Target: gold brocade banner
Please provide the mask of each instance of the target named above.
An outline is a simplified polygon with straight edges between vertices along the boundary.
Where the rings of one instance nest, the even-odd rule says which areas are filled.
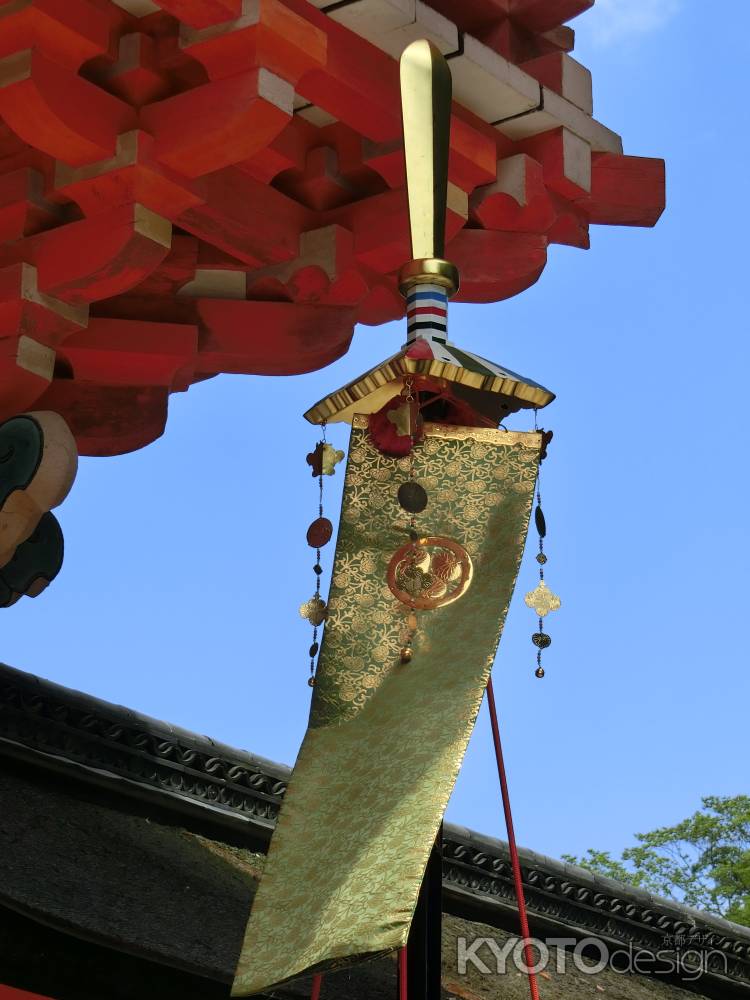
[[[418,613],[419,627],[410,664],[399,662],[407,606],[396,598],[388,582],[397,551],[408,541],[409,515],[398,506],[397,489],[409,478],[409,459],[386,458],[369,441],[366,417],[354,418],[325,634],[309,725],[289,786],[245,936],[232,995],[247,996],[301,975],[394,950],[405,944],[426,864],[476,719],[512,593],[527,531],[541,444],[540,434],[426,424],[424,441],[414,451],[415,478],[427,490],[429,505],[417,518],[419,533],[433,540],[432,557],[470,568],[470,573],[456,571],[452,602]]]

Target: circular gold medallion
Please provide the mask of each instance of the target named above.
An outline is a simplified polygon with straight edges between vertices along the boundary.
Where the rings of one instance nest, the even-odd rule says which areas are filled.
[[[452,603],[463,595],[470,585],[473,573],[473,564],[467,551],[457,542],[441,536],[431,536],[401,546],[394,554],[389,564],[387,574],[388,586],[397,599],[410,607],[425,610],[433,609]]]

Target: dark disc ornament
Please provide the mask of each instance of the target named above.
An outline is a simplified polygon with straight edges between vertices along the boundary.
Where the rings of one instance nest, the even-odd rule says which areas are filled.
[[[330,520],[324,517],[319,517],[309,525],[306,537],[309,546],[313,548],[320,548],[327,544],[332,536],[333,530],[333,526]]]
[[[547,556],[543,552],[539,552],[536,557],[536,561],[541,565],[546,564],[547,560]]]
[[[312,643],[309,649],[309,656],[312,658],[316,656],[319,650],[319,645],[317,641]]]
[[[551,637],[547,634],[543,632],[537,632],[532,635],[532,642],[539,650],[548,648],[551,644]]]
[[[537,505],[534,514],[536,528],[540,537],[543,538],[546,536],[546,522],[541,506]]]
[[[410,480],[400,486],[398,492],[398,499],[399,503],[403,509],[410,513],[420,513],[426,508],[428,501],[426,490],[418,483]]]
[[[316,446],[313,452],[309,453],[306,457],[306,462],[311,468],[311,473],[314,479],[323,475],[323,458],[325,451],[325,443],[321,441]]]

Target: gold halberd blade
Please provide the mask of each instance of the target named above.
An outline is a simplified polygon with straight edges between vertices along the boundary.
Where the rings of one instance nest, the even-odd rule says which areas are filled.
[[[444,259],[452,83],[448,64],[438,49],[424,38],[410,44],[402,54],[400,62],[401,96],[409,214],[413,260],[401,269],[399,280],[402,293],[419,282],[430,282],[444,286],[450,296],[458,290],[458,272],[454,265]]]

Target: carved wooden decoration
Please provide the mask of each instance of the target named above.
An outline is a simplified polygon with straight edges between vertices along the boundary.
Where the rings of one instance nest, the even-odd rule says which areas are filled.
[[[51,512],[46,512],[42,517],[28,539],[18,546],[10,560],[0,568],[0,608],[9,607],[24,595],[37,597],[57,575],[62,567],[64,546],[62,532],[58,521]]]
[[[8,606],[24,593],[36,596],[59,571],[62,561],[62,536],[56,520],[48,511],[62,503],[71,488],[77,469],[77,452],[74,438],[65,421],[56,413],[32,412],[12,418],[0,424],[0,606]]]

